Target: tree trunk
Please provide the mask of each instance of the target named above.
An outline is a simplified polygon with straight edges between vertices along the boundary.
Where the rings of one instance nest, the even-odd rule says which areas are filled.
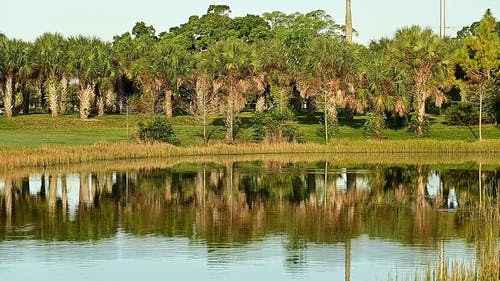
[[[346,0],[346,19],[345,17],[346,38],[347,42],[351,43],[352,41],[352,32],[353,34],[352,28],[352,24],[351,5],[351,0]]]
[[[66,77],[62,77],[61,82],[60,80],[61,87],[59,103],[60,103],[59,110],[60,108],[60,114],[65,114],[67,113],[68,93],[68,88],[67,90],[68,85],[68,81]]]
[[[23,113],[25,114],[29,114],[30,96],[30,92],[25,90],[24,92],[23,90],[23,99],[22,103]]]
[[[235,102],[236,102],[234,94],[234,90],[231,82],[231,87],[230,92],[228,96],[226,114],[226,118],[225,116],[226,121],[226,125],[228,126],[226,134],[226,140],[232,143],[234,143],[234,129],[235,109]]]
[[[482,105],[483,95],[481,90],[479,94],[480,99],[479,104],[479,141],[482,141]]]
[[[325,135],[325,142],[327,145],[328,141],[328,112],[327,99],[327,95],[325,91],[324,96],[324,117]]]
[[[417,133],[419,137],[423,137],[425,133],[425,113],[426,115],[425,108],[425,100],[427,100],[423,97],[421,97],[420,99],[419,97],[417,108],[418,106],[417,119],[418,126],[417,129]]]
[[[47,81],[47,97],[52,117],[54,117],[58,116],[58,105],[59,99],[57,91],[57,88],[55,80],[50,79],[52,80]]]
[[[8,75],[6,81],[5,85],[4,102],[5,113],[7,117],[12,117],[13,113],[13,84],[12,77]]]
[[[89,85],[82,87],[80,90],[79,96],[80,104],[80,118],[83,119],[88,119],[89,115],[90,115],[91,105],[94,98],[94,87],[90,85]]]
[[[165,114],[167,118],[171,118],[173,114],[172,113],[172,92],[170,89],[166,89],[168,90],[165,90]]]
[[[100,95],[97,101],[98,116],[104,116],[105,112],[105,98],[101,95]]]

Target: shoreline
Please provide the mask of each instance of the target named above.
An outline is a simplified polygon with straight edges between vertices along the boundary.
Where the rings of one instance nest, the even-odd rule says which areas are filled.
[[[417,162],[424,161],[427,157],[445,160],[446,158],[486,160],[484,162],[500,164],[500,139],[486,140],[479,142],[451,141],[444,141],[426,139],[422,140],[358,140],[354,141],[342,140],[335,140],[328,144],[307,143],[303,144],[291,143],[268,144],[242,143],[233,145],[218,143],[201,146],[174,146],[166,144],[111,143],[105,142],[82,146],[52,146],[30,147],[0,146],[0,169],[5,170],[17,168],[54,166],[87,163],[98,161],[114,161],[138,159],[180,157],[204,157],[209,156],[229,158],[248,155],[259,156],[291,154],[295,159],[303,158],[307,162],[306,154],[324,154],[326,159],[333,158],[328,154],[341,155],[350,154],[351,157],[343,157],[363,160],[377,154],[383,156],[392,156],[382,158],[395,160],[402,159],[416,159]]]

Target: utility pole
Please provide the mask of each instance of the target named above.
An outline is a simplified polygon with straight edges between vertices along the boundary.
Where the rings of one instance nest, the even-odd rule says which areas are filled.
[[[347,42],[351,43],[352,41],[352,32],[353,34],[352,28],[352,24],[351,5],[351,0],[346,0],[346,13],[345,22],[346,34],[346,38]]]
[[[445,36],[445,0],[440,0],[440,38],[444,38]]]

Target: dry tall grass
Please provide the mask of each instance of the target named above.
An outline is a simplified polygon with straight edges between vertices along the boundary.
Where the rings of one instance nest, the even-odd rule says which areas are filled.
[[[35,148],[22,148],[0,147],[0,169],[4,170],[22,167],[42,167],[115,160],[155,158],[221,156],[232,158],[244,155],[260,155],[258,156],[293,154],[286,157],[304,161],[311,159],[330,160],[336,161],[340,159],[354,163],[417,163],[421,164],[436,163],[463,163],[467,161],[480,161],[485,164],[500,164],[500,141],[486,141],[471,143],[455,141],[418,140],[420,141],[343,141],[333,142],[327,145],[315,144],[243,144],[237,145],[215,144],[206,146],[188,147],[178,147],[166,144],[99,143],[89,146],[46,146]]]

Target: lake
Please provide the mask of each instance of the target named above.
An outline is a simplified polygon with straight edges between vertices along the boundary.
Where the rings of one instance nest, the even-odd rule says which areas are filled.
[[[145,277],[149,280],[318,280],[323,277],[332,280],[387,280],[388,276],[409,276],[430,266],[460,262],[474,267],[482,240],[482,225],[469,217],[479,204],[498,205],[500,166],[471,163],[441,165],[341,164],[324,161],[304,162],[274,161],[214,162],[189,161],[124,167],[119,165],[72,167],[61,169],[37,169],[0,174],[0,280],[137,280]]]

